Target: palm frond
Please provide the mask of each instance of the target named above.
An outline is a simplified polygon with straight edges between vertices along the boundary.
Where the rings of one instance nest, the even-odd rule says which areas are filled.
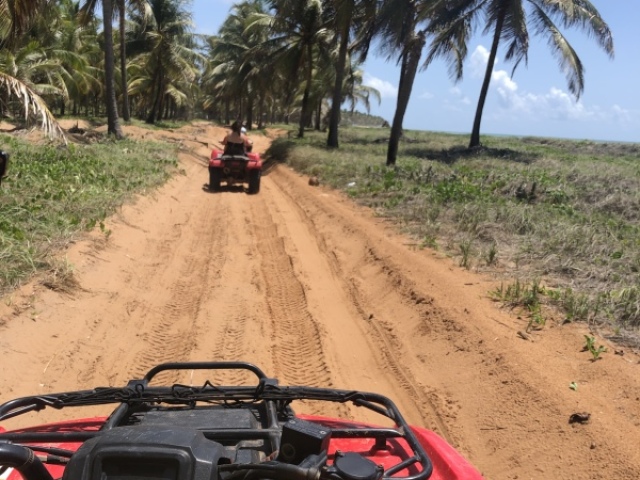
[[[507,41],[507,52],[505,56],[505,60],[513,62],[512,76],[520,62],[524,60],[526,66],[528,59],[529,40],[526,13],[520,0],[515,2],[509,2],[507,6],[507,10],[501,36],[502,39]]]
[[[39,118],[40,127],[46,134],[52,138],[62,138],[66,145],[66,138],[62,129],[40,96],[38,95],[24,83],[10,76],[0,72],[0,90],[6,91],[10,97],[15,96],[22,102],[26,123],[28,124]]]
[[[467,45],[474,30],[474,19],[477,15],[479,6],[475,5],[474,7],[454,14],[447,11],[438,11],[427,28],[432,36],[431,45],[421,69],[426,69],[435,58],[442,57],[447,61],[449,77],[457,81],[461,80],[463,75],[463,65],[468,53]]]
[[[594,37],[600,46],[609,56],[613,57],[614,53],[613,35],[610,29],[593,4],[587,0],[535,0],[535,4],[540,8],[555,16],[559,16],[564,27],[573,27],[577,26],[586,31],[588,36]]]
[[[560,67],[567,79],[569,89],[578,99],[584,88],[584,71],[582,63],[577,54],[566,38],[565,38],[551,19],[540,7],[536,5],[533,12],[534,25],[538,34],[547,37],[548,43],[555,57],[558,59]]]

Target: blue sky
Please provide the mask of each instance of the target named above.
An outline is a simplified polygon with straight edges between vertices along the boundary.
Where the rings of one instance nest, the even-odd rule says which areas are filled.
[[[615,57],[611,59],[599,48],[595,41],[577,29],[563,30],[582,60],[585,70],[585,90],[577,102],[568,89],[566,80],[544,39],[531,37],[528,65],[521,64],[511,78],[512,65],[504,61],[504,51],[499,51],[484,112],[481,132],[488,134],[524,135],[610,141],[640,142],[640,31],[637,20],[640,16],[640,2],[620,0],[592,0],[614,35]],[[404,123],[406,129],[470,133],[490,45],[490,37],[477,35],[470,43],[462,81],[455,83],[448,77],[446,64],[439,60],[417,75]],[[394,62],[388,62],[372,53],[364,66],[366,84],[376,87],[382,94],[382,103],[372,102],[370,114],[382,116],[391,123],[395,110],[399,70]],[[231,0],[193,0],[192,8],[196,32],[215,35],[235,2]]]

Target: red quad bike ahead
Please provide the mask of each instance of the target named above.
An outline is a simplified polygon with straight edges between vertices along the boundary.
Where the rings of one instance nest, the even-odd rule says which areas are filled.
[[[262,165],[262,161],[259,154],[250,151],[243,155],[232,155],[223,153],[221,150],[213,149],[211,153],[209,164],[209,191],[220,191],[222,182],[225,182],[229,186],[236,184],[248,184],[247,193],[252,194],[257,194],[260,189],[260,185]]]
[[[163,363],[150,370],[143,379],[130,381],[126,386],[23,397],[0,404],[0,421],[50,407],[57,409],[113,404],[115,408],[108,417],[84,418],[8,431],[0,428],[0,478],[4,480],[49,480],[61,478],[65,480],[342,480],[482,480],[480,473],[443,439],[425,428],[408,425],[392,401],[382,395],[353,390],[281,385],[252,364],[241,362]],[[201,386],[180,385],[154,386],[149,383],[158,374],[169,370],[226,370],[243,371],[251,378],[256,377],[256,385],[227,386],[215,385],[208,380]],[[292,408],[292,402],[315,402],[350,403],[376,413],[390,426],[378,426],[353,420],[296,414]]]

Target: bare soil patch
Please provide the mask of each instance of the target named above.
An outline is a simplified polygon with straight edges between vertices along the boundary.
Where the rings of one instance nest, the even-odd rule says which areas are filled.
[[[609,350],[595,362],[583,348],[586,325],[546,326],[544,330],[523,335],[527,322],[488,299],[487,293],[494,285],[492,279],[463,270],[438,252],[417,249],[391,226],[337,192],[313,185],[283,164],[269,170],[263,178],[261,193],[251,196],[235,190],[212,194],[205,190],[210,149],[223,138],[226,131],[202,122],[171,131],[124,127],[131,138],[162,139],[180,144],[182,171],[159,190],[122,208],[105,226],[111,233],[94,232],[65,252],[78,284],[75,289],[51,290],[37,280],[0,301],[0,401],[24,395],[123,384],[161,362],[197,360],[244,360],[254,363],[285,384],[306,384],[375,391],[392,397],[410,422],[431,428],[447,439],[490,479],[640,479],[640,383],[638,355],[597,338]],[[264,152],[270,142],[269,136],[253,135],[256,151]],[[321,414],[355,416],[357,412],[341,407]],[[589,413],[589,421],[575,421],[575,414]],[[224,383],[242,380],[222,377]]]

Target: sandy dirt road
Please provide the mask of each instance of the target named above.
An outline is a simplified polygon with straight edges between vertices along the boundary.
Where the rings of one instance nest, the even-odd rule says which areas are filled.
[[[73,266],[80,287],[70,293],[52,292],[35,281],[0,302],[0,401],[29,394],[123,384],[161,362],[199,360],[244,360],[254,363],[282,383],[371,390],[392,397],[410,422],[432,428],[461,451],[489,479],[640,479],[640,367],[636,353],[612,345],[600,361],[591,362],[589,352],[583,352],[585,325],[549,326],[525,339],[518,335],[527,322],[486,298],[493,281],[462,269],[439,252],[418,249],[386,223],[332,190],[308,186],[307,180],[281,164],[263,176],[261,193],[251,196],[234,189],[213,194],[206,191],[208,141],[222,138],[224,132],[205,123],[153,135],[180,143],[182,171],[159,190],[139,198],[107,221],[108,236],[98,230],[64,253]],[[358,418],[360,413],[341,406],[328,411],[309,406],[309,412]],[[592,415],[588,424],[569,424],[570,414],[586,411]],[[192,374],[186,377],[169,375],[162,380],[199,383],[203,380]],[[255,136],[256,150],[264,151],[270,140]],[[244,380],[223,374],[214,379],[224,384]],[[151,133],[130,128],[127,135],[151,137]]]

